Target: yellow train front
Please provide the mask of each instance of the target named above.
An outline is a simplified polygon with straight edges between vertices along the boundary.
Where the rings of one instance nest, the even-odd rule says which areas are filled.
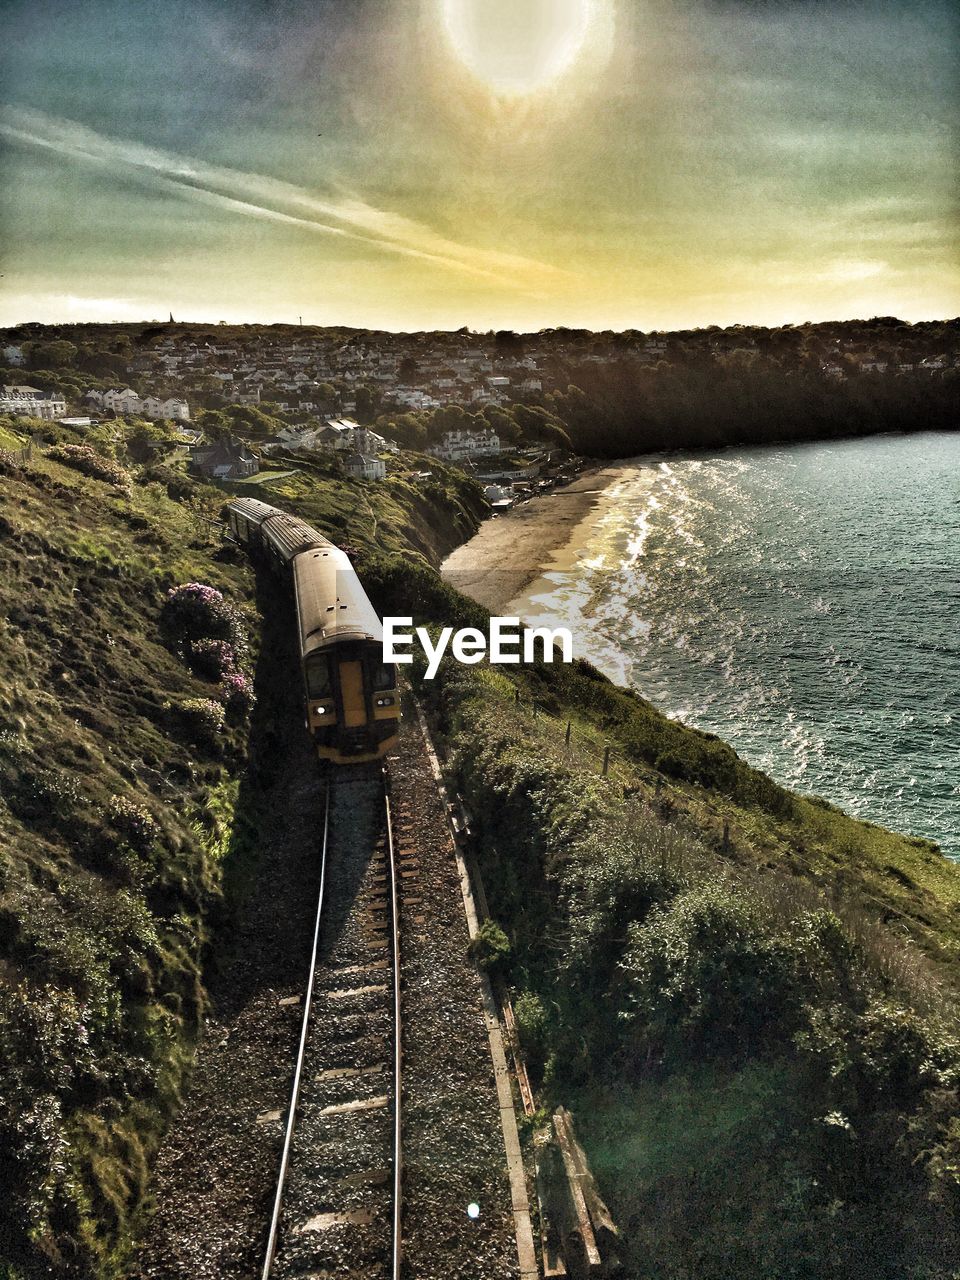
[[[228,504],[228,523],[237,541],[267,557],[291,582],[295,596],[299,644],[306,699],[307,724],[320,758],[339,764],[363,763],[380,759],[397,741],[400,714],[395,667],[382,661],[382,625],[347,555],[304,521],[253,499],[238,499]]]

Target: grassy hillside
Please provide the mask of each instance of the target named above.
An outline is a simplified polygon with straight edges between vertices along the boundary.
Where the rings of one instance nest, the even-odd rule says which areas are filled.
[[[330,454],[274,459],[270,465],[281,474],[295,468],[296,474],[264,484],[254,479],[232,486],[232,491],[295,511],[336,542],[364,551],[400,552],[407,557],[412,549],[434,566],[476,531],[487,510],[480,485],[459,469],[419,454],[406,452],[392,461],[386,479],[380,482],[359,481],[343,476],[338,457]],[[429,479],[418,478],[418,473],[429,471]]]
[[[206,998],[204,974],[230,940],[215,933],[230,858],[244,860],[257,815],[235,812],[240,781],[248,767],[247,730],[241,672],[219,679],[223,638],[196,641],[171,612],[167,593],[177,585],[196,581],[221,592],[232,629],[238,620],[250,635],[239,665],[252,673],[258,643],[253,572],[244,554],[222,544],[219,520],[225,493],[190,481],[175,458],[135,463],[137,428],[108,423],[90,434],[43,427],[44,442],[23,465],[14,458],[24,435],[10,422],[0,441],[0,785],[0,1277],[116,1275],[121,1269],[149,1177],[150,1156],[182,1090]],[[259,496],[286,505],[291,497],[336,540],[361,547],[376,542],[431,557],[475,527],[479,502],[475,484],[442,470],[423,487],[399,477],[382,486],[346,482],[320,463]]]
[[[548,1100],[572,1105],[605,1194],[624,1229],[630,1276],[657,1280],[791,1277],[953,1279],[960,1268],[960,1045],[956,1033],[956,995],[960,974],[960,870],[931,845],[852,819],[823,802],[791,794],[745,764],[721,741],[669,721],[638,697],[615,687],[584,665],[530,670],[461,666],[446,660],[437,681],[421,684],[450,754],[451,773],[474,815],[479,859],[492,912],[511,941],[505,971],[532,1066]],[[484,624],[479,608],[417,570],[382,561],[369,572],[384,609],[412,596],[425,620]],[[606,747],[611,747],[609,776],[600,776]]]
[[[122,1247],[147,1175],[147,1158],[164,1116],[175,1102],[203,1002],[202,963],[207,917],[217,894],[244,738],[242,718],[209,731],[192,708],[216,698],[214,683],[193,673],[159,637],[159,620],[167,588],[198,577],[237,602],[250,596],[251,570],[231,553],[224,554],[208,522],[219,506],[218,495],[199,491],[183,504],[170,500],[160,485],[141,486],[119,467],[113,481],[95,479],[37,453],[26,467],[0,463],[0,616],[0,953],[0,1259],[12,1264],[45,1255],[61,1265],[103,1264]]]

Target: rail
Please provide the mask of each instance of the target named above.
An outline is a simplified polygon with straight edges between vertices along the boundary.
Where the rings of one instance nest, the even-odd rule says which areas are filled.
[[[330,781],[325,784],[324,817],[321,859],[320,886],[313,935],[308,981],[305,995],[298,1050],[277,1184],[261,1280],[270,1280],[277,1247],[280,1218],[294,1132],[309,1030],[311,1008],[315,983],[326,878],[330,808]]]
[[[297,1055],[261,1280],[271,1280],[277,1258],[285,1191],[290,1164],[312,1015],[319,957],[330,839],[331,783],[327,781],[325,793],[320,885]],[[392,1145],[393,1149],[393,1196],[389,1280],[400,1280],[402,1261],[402,1182],[403,1172],[402,1149],[402,1027],[398,881],[389,790],[384,786],[385,818],[385,842],[389,875],[389,900],[391,927],[391,950],[393,971],[392,994],[394,1041],[393,1083],[394,1101]]]
[[[400,946],[397,874],[394,850],[390,797],[388,790],[385,794],[386,818],[386,839],[391,891],[392,945],[393,957],[393,989],[395,1040],[394,1067],[394,1145],[393,1160],[394,1182],[391,1280],[399,1280],[402,1261],[402,1038]]]

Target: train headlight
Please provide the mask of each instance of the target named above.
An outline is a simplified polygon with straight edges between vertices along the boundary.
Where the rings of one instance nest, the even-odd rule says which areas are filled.
[[[313,714],[320,716],[327,714],[328,709],[322,705],[315,705],[313,708]]]
[[[377,697],[375,705],[378,707],[388,707],[394,705],[395,700],[393,696],[388,695],[386,696]]]

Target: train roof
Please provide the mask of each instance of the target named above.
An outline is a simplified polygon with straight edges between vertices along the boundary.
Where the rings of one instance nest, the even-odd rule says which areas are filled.
[[[318,546],[328,548],[334,546],[326,537],[299,517],[254,499],[242,498],[229,502],[228,508],[258,526],[264,539],[280,556],[284,561],[289,561],[298,553]]]
[[[273,515],[264,520],[261,526],[261,532],[264,539],[281,557],[285,561],[290,561],[298,554],[316,547],[335,550],[334,544],[318,531],[299,518],[276,510]]]
[[[274,507],[255,499],[243,497],[230,500],[226,508],[244,516],[251,522],[259,525],[269,516],[278,514],[278,509]]]
[[[351,639],[373,641],[382,645],[382,624],[367,596],[347,555],[329,544],[298,554],[293,563],[298,615],[301,629],[301,651],[304,656],[340,641]]]

